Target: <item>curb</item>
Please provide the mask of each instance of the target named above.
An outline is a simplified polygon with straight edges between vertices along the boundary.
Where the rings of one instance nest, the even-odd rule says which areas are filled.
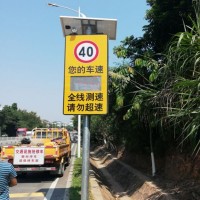
[[[77,148],[76,147],[75,145],[75,154],[73,158],[72,157],[70,167],[69,171],[70,169],[68,178],[65,188],[65,192],[64,199],[62,200],[69,200],[69,190],[71,186],[72,182],[73,175],[74,163],[76,159],[76,151]]]
[[[95,200],[104,200],[104,199],[101,192],[96,178],[95,177],[93,170],[90,170],[90,179],[89,177],[90,184],[90,188],[92,195],[94,199]]]

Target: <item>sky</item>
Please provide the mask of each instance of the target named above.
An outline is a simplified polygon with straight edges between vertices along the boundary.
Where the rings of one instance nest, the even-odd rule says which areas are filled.
[[[101,0],[97,1],[93,0],[55,0],[51,1],[45,0],[1,0],[0,3],[0,90],[0,104],[3,108],[6,104],[10,106],[14,103],[17,103],[19,109],[31,112],[35,112],[40,118],[51,122],[56,121],[60,121],[64,123],[70,123],[72,116],[63,114],[63,98],[64,76],[64,61],[65,39],[63,35],[59,16],[77,16],[77,13],[60,7],[50,7],[47,3],[54,3],[77,10],[80,9],[87,17],[117,19],[116,40],[109,40],[109,66],[116,66],[121,62],[113,53],[113,47],[121,45],[119,43],[128,36],[133,35],[140,38],[143,34],[142,27],[147,24],[145,17],[148,7],[145,0]]]

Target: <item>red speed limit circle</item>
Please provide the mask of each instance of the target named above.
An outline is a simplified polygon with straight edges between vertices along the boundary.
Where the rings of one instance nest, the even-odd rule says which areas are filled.
[[[74,53],[74,54],[77,60],[81,61],[79,62],[88,63],[93,61],[98,57],[99,51],[98,46],[93,42],[91,41],[83,41],[79,43],[75,46]]]

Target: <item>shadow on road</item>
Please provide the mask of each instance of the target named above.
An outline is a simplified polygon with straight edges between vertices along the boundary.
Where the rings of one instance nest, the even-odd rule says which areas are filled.
[[[36,183],[54,181],[57,177],[54,175],[50,175],[50,173],[46,172],[32,172],[30,173],[26,173],[18,174],[17,179],[19,184],[20,183]]]

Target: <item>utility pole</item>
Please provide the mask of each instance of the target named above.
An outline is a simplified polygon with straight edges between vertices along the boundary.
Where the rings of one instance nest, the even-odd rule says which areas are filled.
[[[80,129],[81,120],[80,116],[83,115],[83,142],[82,165],[82,177],[81,196],[81,200],[89,200],[89,172],[90,140],[90,132],[89,128],[90,122],[90,115],[104,115],[108,113],[108,39],[112,40],[116,40],[116,35],[117,19],[89,18],[82,13],[73,9],[66,7],[53,4],[47,4],[51,6],[66,8],[79,14],[79,17],[67,16],[61,16],[60,19],[64,37],[65,37],[65,52],[64,77],[63,114],[68,115],[78,115],[79,123],[79,127]],[[79,144],[80,146],[80,139]]]
[[[81,152],[81,115],[78,115],[78,158],[80,158]]]

